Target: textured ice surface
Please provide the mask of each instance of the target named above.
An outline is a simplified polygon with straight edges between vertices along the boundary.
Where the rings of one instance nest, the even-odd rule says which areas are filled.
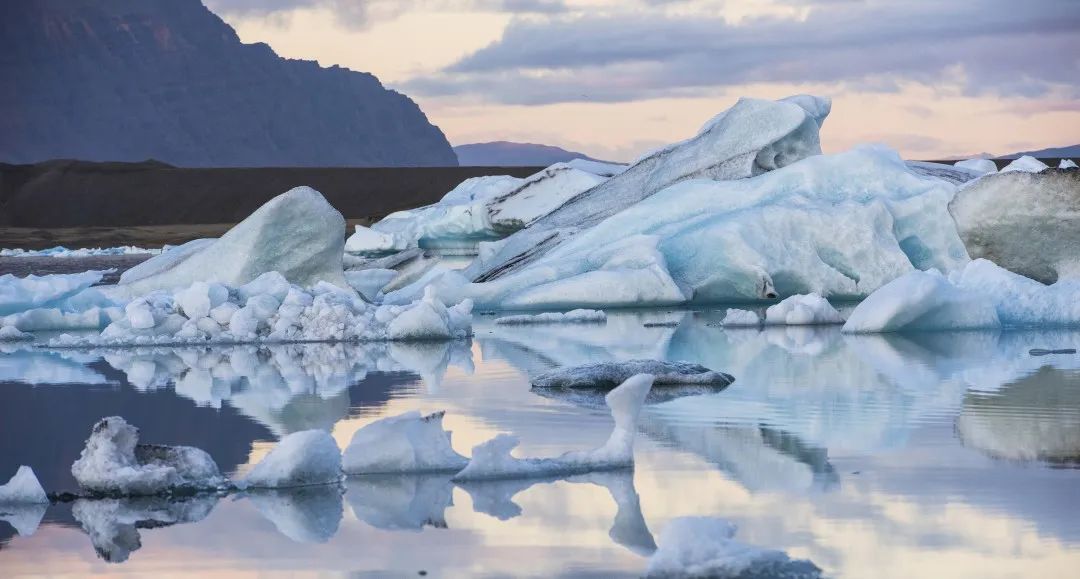
[[[764,325],[807,325],[838,324],[844,322],[838,311],[830,305],[828,301],[816,294],[811,293],[806,295],[797,295],[791,296],[774,305],[767,308]]]
[[[222,487],[225,482],[212,458],[205,452],[195,447],[138,444],[139,430],[120,417],[115,416],[102,419],[95,424],[84,449],[70,469],[81,488],[94,492],[121,495],[154,495],[177,489],[208,489]]]
[[[646,374],[637,374],[607,394],[606,401],[615,423],[613,430],[607,442],[602,446],[593,450],[568,452],[553,458],[518,458],[511,455],[511,451],[518,445],[518,439],[512,435],[502,434],[487,442],[474,446],[469,464],[455,476],[455,480],[502,479],[540,477],[561,474],[571,474],[631,467],[634,463],[633,448],[639,414],[653,382],[653,376]]]
[[[342,462],[341,453],[332,437],[324,430],[308,430],[291,434],[281,439],[277,444],[237,485],[246,488],[282,488],[329,484],[339,482],[342,476]]]
[[[688,180],[669,187],[567,239],[548,251],[485,283],[468,283],[452,272],[430,282],[440,287],[440,295],[450,300],[472,298],[479,307],[514,308],[636,306],[743,301],[811,293],[828,298],[862,298],[885,283],[916,269],[953,269],[969,260],[947,207],[956,189],[949,182],[912,173],[894,152],[878,147],[865,147],[841,154],[814,156],[757,177],[735,181]],[[392,302],[412,301],[419,295],[419,287],[408,287],[386,296]]]
[[[121,279],[121,286],[134,296],[157,290],[187,287],[196,281],[218,283],[236,287],[250,282],[267,272],[276,271],[293,283],[307,288],[323,281],[344,288],[348,287],[342,274],[345,222],[341,214],[330,205],[320,193],[308,187],[297,187],[270,200],[218,239],[186,244],[149,260],[140,266],[140,270]]]
[[[762,321],[756,312],[739,309],[731,308],[726,311],[725,316],[720,324],[725,327],[758,327],[762,325]]]
[[[782,551],[765,549],[741,543],[735,540],[736,526],[726,520],[708,517],[682,517],[671,520],[660,534],[659,547],[649,560],[646,577],[659,577],[768,578],[800,579],[821,578],[821,570],[810,561],[792,559]]]
[[[1080,275],[1080,171],[1067,171],[1054,169],[1035,173],[1017,171],[986,176],[958,191],[949,207],[958,231],[972,258],[983,257],[1019,274],[1049,284],[1060,278]]]
[[[1000,170],[1003,173],[1018,171],[1020,172],[1037,173],[1049,168],[1046,164],[1033,157],[1025,155],[1011,162],[1005,167]]]
[[[45,492],[30,466],[20,466],[16,472],[6,484],[0,485],[0,505],[13,504],[47,504],[49,500]]]
[[[504,325],[533,324],[568,323],[590,323],[605,322],[607,318],[606,314],[600,310],[576,309],[566,312],[549,312],[532,315],[519,315],[503,316],[495,319],[494,323]]]
[[[938,163],[919,161],[906,161],[906,166],[913,172],[917,174],[939,179],[955,185],[961,185],[977,178],[982,174],[980,171],[960,165],[951,165]]]
[[[195,253],[204,249],[216,242],[217,238],[200,238],[164,250],[157,256],[136,265],[123,272],[119,279],[119,284],[128,284],[154,275],[169,269],[186,259]]]
[[[779,101],[742,98],[732,107],[707,123],[697,136],[649,154],[607,181],[573,198],[537,221],[532,226],[513,235],[493,258],[466,269],[466,276],[475,281],[484,281],[497,278],[530,264],[568,238],[680,181],[697,178],[717,180],[746,178],[783,167],[808,156],[820,154],[819,129],[831,106],[830,100],[804,95],[800,95]]]
[[[31,275],[21,278],[8,274],[0,276],[0,317],[29,310],[56,307],[101,280],[103,272],[88,271],[74,274],[58,274],[41,276]]]
[[[672,362],[656,360],[625,360],[627,361],[604,362],[559,368],[535,377],[531,381],[534,388],[547,389],[586,389],[611,390],[635,375],[646,374],[653,376],[653,387],[680,385],[698,385],[724,388],[733,382],[734,378],[729,375],[711,370],[701,365],[685,362]]]
[[[998,172],[997,166],[992,159],[976,158],[958,161],[954,165],[954,166],[973,171],[983,175]]]
[[[367,474],[457,472],[467,464],[468,460],[453,450],[451,443],[451,433],[445,430],[442,424],[444,412],[439,412],[424,416],[415,411],[400,415],[381,419],[357,430],[343,454],[343,469],[348,474]]]
[[[466,300],[450,308],[445,307],[437,298],[433,288],[427,287],[423,299],[403,309],[386,325],[386,338],[390,340],[434,340],[466,337],[471,334],[471,321],[472,301]],[[384,306],[384,308],[391,308],[394,306]]]

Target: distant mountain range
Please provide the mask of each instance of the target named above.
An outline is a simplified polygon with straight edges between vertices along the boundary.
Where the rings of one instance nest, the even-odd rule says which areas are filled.
[[[57,158],[103,161],[140,161],[152,158],[180,166],[455,166],[458,160],[445,137],[410,98],[385,88],[375,76],[338,67],[323,68],[315,62],[280,58],[267,44],[242,44],[234,30],[197,0],[3,0],[0,4],[0,128],[0,162],[28,163]]]
[[[1080,144],[1077,145],[1049,148],[1025,152],[1015,153],[998,157],[999,158],[1014,159],[1026,155],[1032,156],[1038,158],[1080,158]]]
[[[553,146],[539,144],[502,141],[457,145],[453,149],[461,166],[548,166],[555,163],[577,159],[596,160],[582,153],[567,150]]]

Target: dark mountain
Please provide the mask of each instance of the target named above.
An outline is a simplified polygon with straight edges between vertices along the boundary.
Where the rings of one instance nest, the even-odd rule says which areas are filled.
[[[313,61],[282,59],[266,44],[242,44],[233,29],[196,0],[2,0],[0,10],[0,160],[24,164],[58,157],[105,161],[140,161],[151,158],[182,166],[454,166],[457,160],[444,135],[407,96],[384,88],[375,76],[338,67],[323,68]]]
[[[1080,158],[1080,144],[1076,145],[1049,148],[1032,151],[1016,153],[999,157],[1006,159],[1014,159],[1024,155],[1028,155],[1033,157],[1042,159],[1047,158],[1055,159],[1066,158]]]
[[[584,154],[567,150],[557,147],[538,144],[498,141],[492,142],[460,145],[453,148],[457,156],[458,162],[461,166],[548,166],[554,163],[568,161],[574,159],[596,160]]]

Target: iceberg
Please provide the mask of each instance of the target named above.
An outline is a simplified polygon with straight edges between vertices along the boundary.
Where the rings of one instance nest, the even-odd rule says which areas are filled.
[[[41,276],[31,275],[21,278],[8,274],[0,276],[0,316],[6,316],[30,310],[56,307],[68,299],[73,297],[101,280],[105,271],[87,271],[74,274],[58,274]]]
[[[976,172],[981,175],[984,175],[998,172],[997,166],[993,160],[984,158],[975,158],[958,161],[953,166]]]
[[[384,418],[367,425],[356,432],[344,452],[342,460],[344,472],[351,475],[368,474],[384,474],[458,472],[467,465],[468,460],[453,450],[451,443],[451,433],[445,430],[442,424],[444,412],[437,412],[426,416],[414,411],[397,416]]]
[[[508,239],[493,258],[469,267],[465,275],[473,281],[482,282],[498,278],[529,265],[578,233],[678,182],[696,178],[717,180],[740,179],[757,175],[783,167],[808,156],[820,154],[819,130],[832,105],[828,99],[803,95],[798,95],[777,101],[744,98],[707,123],[694,138],[665,147],[642,158],[614,177],[572,198]]]
[[[726,310],[725,317],[721,320],[720,325],[724,327],[737,328],[756,328],[762,326],[762,321],[756,312],[733,308]]]
[[[510,453],[518,444],[518,438],[507,434],[500,434],[490,441],[474,446],[469,464],[453,477],[455,481],[491,479],[510,479],[575,474],[632,467],[634,462],[633,447],[639,414],[653,383],[653,375],[639,374],[628,379],[624,383],[607,394],[606,401],[615,423],[614,428],[607,442],[602,446],[593,450],[568,452],[553,458],[515,458]]]
[[[1015,171],[1033,173],[1038,173],[1048,168],[1048,165],[1031,156],[1025,155],[1011,162],[1005,167],[1001,169],[1000,173],[1006,173]]]
[[[0,328],[0,342],[26,341],[34,339],[32,334],[27,333],[20,331],[15,325],[6,325],[1,327]]]
[[[767,308],[764,325],[807,325],[840,324],[844,322],[838,311],[830,305],[828,301],[816,294],[811,293],[806,295],[797,295],[791,296],[774,305]]]
[[[324,282],[343,288],[349,288],[342,274],[342,258],[344,247],[345,219],[325,199],[319,192],[309,187],[297,187],[270,200],[218,239],[190,242],[146,261],[134,273],[129,271],[121,280],[120,288],[135,296],[158,290],[186,287],[197,281],[222,284],[234,287],[249,283],[265,273],[273,271],[282,275],[291,283],[308,287]]]
[[[390,340],[443,340],[466,337],[471,334],[471,320],[472,302],[467,299],[450,308],[445,307],[437,298],[433,287],[427,287],[424,298],[401,311],[386,325],[386,337]]]
[[[16,472],[6,484],[0,485],[0,505],[23,504],[49,504],[49,499],[30,466],[20,466]]]
[[[139,430],[120,417],[114,416],[101,419],[95,424],[80,456],[71,467],[71,472],[81,488],[94,493],[126,496],[159,494],[178,491],[191,491],[222,488],[226,483],[213,459],[204,451],[193,447],[138,444]]]
[[[1058,168],[1063,170],[1066,169],[1075,169],[1079,167],[1076,162],[1070,159],[1061,159]]]
[[[360,254],[380,255],[404,250],[409,247],[409,241],[399,234],[382,232],[357,224],[354,228],[354,232],[346,241],[344,248],[345,252]]]
[[[335,441],[327,432],[320,430],[307,430],[285,436],[278,443],[237,485],[241,489],[256,488],[282,488],[332,484],[340,482],[342,475],[342,457]]]
[[[988,259],[1009,270],[1044,283],[1052,283],[1060,278],[1080,275],[1080,196],[1080,172],[1053,169],[1035,173],[1016,171],[986,176],[959,190],[949,206],[949,211],[955,220],[956,228],[971,257]]]
[[[737,527],[729,521],[710,517],[680,517],[669,522],[660,535],[659,547],[649,560],[646,577],[703,577],[724,578],[763,577],[782,577],[786,579],[809,579],[822,577],[821,569],[808,560],[792,560],[785,552],[759,548],[739,542],[734,539]]]
[[[501,325],[540,324],[563,323],[594,323],[605,322],[608,318],[602,310],[575,309],[568,312],[549,312],[533,315],[519,315],[503,316],[495,319],[493,323]]]
[[[731,375],[713,371],[696,363],[640,360],[632,360],[594,363],[556,369],[535,377],[531,381],[533,389],[600,390],[614,390],[635,375],[646,374],[653,376],[652,389],[668,386],[709,386],[713,391],[726,387],[735,381]]]

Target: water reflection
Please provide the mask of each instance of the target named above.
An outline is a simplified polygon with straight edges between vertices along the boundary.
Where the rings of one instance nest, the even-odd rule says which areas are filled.
[[[417,475],[376,475],[351,478],[347,480],[346,498],[355,517],[377,529],[392,530],[419,531],[426,527],[444,529],[448,527],[444,511],[453,505],[451,475],[433,474]]]
[[[262,516],[271,522],[281,534],[298,543],[325,543],[337,533],[343,514],[342,494],[343,490],[339,485],[326,485],[296,488],[252,491],[246,494],[246,498],[251,501]]]
[[[100,558],[111,563],[120,563],[128,560],[131,554],[142,547],[140,529],[152,529],[201,521],[212,511],[218,500],[217,496],[199,496],[182,499],[172,499],[161,497],[147,497],[116,499],[79,499],[72,505],[72,514],[89,537],[94,549]]]

